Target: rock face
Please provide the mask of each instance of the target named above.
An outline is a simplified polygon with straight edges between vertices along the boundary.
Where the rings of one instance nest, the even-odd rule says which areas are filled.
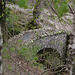
[[[61,34],[56,34],[47,36],[40,39],[35,42],[37,46],[40,45],[41,46],[38,52],[36,53],[41,54],[39,53],[43,51],[43,49],[47,48],[51,48],[55,50],[57,50],[57,51],[60,55],[61,57],[65,56],[67,48],[67,34],[65,33],[59,33]]]

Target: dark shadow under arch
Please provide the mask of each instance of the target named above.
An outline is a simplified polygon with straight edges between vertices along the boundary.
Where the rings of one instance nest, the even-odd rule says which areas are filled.
[[[47,62],[45,62],[49,59],[53,59],[56,60],[54,61],[58,63],[58,60],[57,59],[59,59],[60,63],[65,64],[66,62],[64,58],[60,56],[60,54],[61,53],[57,52],[58,51],[52,48],[42,48],[44,49],[40,49],[37,53],[38,58],[37,62],[42,64],[48,68],[50,68],[50,64]],[[52,60],[48,61],[50,62]],[[53,56],[48,56],[51,55]],[[57,57],[58,58],[56,58],[56,57]],[[51,63],[52,63],[53,62],[51,62]],[[57,63],[55,63],[55,64],[56,64]]]
[[[45,52],[53,52],[53,51],[57,52],[58,51],[52,48],[42,48],[44,49],[40,49],[37,53],[37,55],[43,54]],[[58,54],[60,55],[59,52]]]

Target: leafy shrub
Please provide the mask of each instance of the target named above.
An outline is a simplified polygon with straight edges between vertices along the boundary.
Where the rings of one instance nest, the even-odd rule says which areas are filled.
[[[6,20],[8,27],[8,34],[9,34],[13,35],[13,32],[15,36],[16,35],[19,33],[20,33],[20,27],[17,23],[18,19],[18,15],[17,17],[16,12],[15,14],[13,10],[9,10],[11,11],[9,12],[7,17]]]
[[[21,7],[26,8],[24,9],[28,8],[28,0],[19,0],[18,5]]]
[[[16,28],[12,29],[14,28],[8,28],[9,34],[10,32],[12,36],[13,34],[16,35],[20,33],[20,28],[18,27]]]
[[[12,3],[17,4],[22,8],[22,7],[26,9],[27,7],[28,9],[28,0],[7,0]]]

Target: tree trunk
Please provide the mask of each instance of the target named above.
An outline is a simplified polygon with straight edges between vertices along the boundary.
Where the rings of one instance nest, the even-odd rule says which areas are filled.
[[[41,4],[42,0],[37,0],[36,3],[36,4],[33,11],[33,16],[36,20],[37,17],[38,19],[41,13],[41,7],[42,5]]]
[[[1,30],[1,25],[0,27],[0,75],[2,75],[3,71],[2,66],[2,62],[1,51],[3,42]]]
[[[38,21],[39,23],[39,17],[41,13],[42,1],[43,0],[36,0],[36,4],[34,5],[33,16],[33,20],[32,18],[31,22],[29,22],[28,26],[30,23],[31,27],[32,25],[36,26],[36,29],[39,24]],[[29,29],[30,29],[30,28],[29,27]]]
[[[0,23],[2,28],[3,40],[4,43],[7,42],[7,30],[6,19],[5,6],[6,3],[5,0],[0,0]],[[2,3],[2,1],[3,1],[3,2]]]
[[[74,7],[73,19],[72,32],[72,34],[70,36],[69,47],[68,45],[69,55],[68,53],[69,65],[68,63],[69,67],[69,71],[70,73],[68,74],[73,75],[73,71],[75,64],[75,4]]]

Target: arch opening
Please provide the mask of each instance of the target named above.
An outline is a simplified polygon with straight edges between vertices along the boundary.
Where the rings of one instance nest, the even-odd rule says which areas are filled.
[[[50,68],[55,67],[61,65],[65,64],[64,63],[62,58],[58,52],[56,52],[58,51],[52,48],[44,48],[42,49],[37,52],[38,58],[37,62],[43,64],[45,68],[49,68],[52,67]]]

